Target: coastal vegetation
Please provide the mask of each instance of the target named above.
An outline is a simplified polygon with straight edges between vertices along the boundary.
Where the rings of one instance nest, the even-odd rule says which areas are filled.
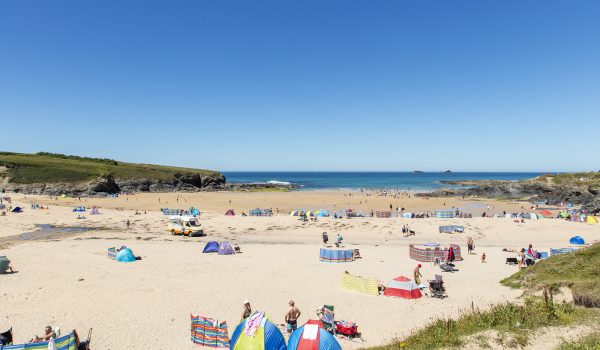
[[[600,307],[600,243],[597,243],[586,249],[582,249],[572,253],[551,256],[553,257],[540,261],[533,266],[522,270],[507,278],[501,281],[503,285],[515,288],[524,288],[525,291],[532,292],[550,288],[553,290],[560,287],[568,287],[572,291],[575,304],[588,307]]]
[[[0,177],[8,178],[8,182],[21,184],[73,182],[89,181],[102,176],[111,176],[115,178],[127,180],[146,179],[167,180],[178,174],[187,173],[195,173],[205,176],[218,173],[210,170],[143,164],[126,163],[104,158],[92,158],[42,152],[35,154],[29,154],[5,152],[0,152],[0,167],[6,168],[4,173],[0,173]]]
[[[474,343],[483,348],[489,347],[491,340],[504,347],[515,348],[527,345],[535,331],[551,327],[562,327],[578,325],[599,325],[600,318],[600,277],[600,242],[590,247],[573,253],[553,256],[521,271],[501,281],[503,285],[515,288],[524,288],[527,293],[523,303],[505,303],[493,305],[488,310],[482,310],[473,306],[469,309],[464,311],[456,318],[442,318],[434,320],[425,326],[416,330],[404,338],[385,346],[371,348],[370,350],[459,348],[469,343]],[[559,349],[598,349],[600,344],[600,329],[593,329],[592,332],[576,340],[571,340],[560,345]],[[569,287],[573,291],[574,303],[554,302],[554,296],[559,287]],[[542,297],[533,293],[537,291],[542,291]]]

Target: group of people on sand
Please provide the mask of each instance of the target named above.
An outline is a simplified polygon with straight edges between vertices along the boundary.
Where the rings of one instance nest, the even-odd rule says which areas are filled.
[[[338,232],[335,244],[336,247],[340,247],[342,246],[343,238],[341,234],[339,233]],[[327,232],[323,232],[322,235],[323,244],[326,246],[328,244],[329,238],[328,234]]]
[[[51,340],[51,339],[55,339],[57,336],[56,332],[53,330],[51,326],[46,326],[44,330],[44,334],[41,336],[37,336],[37,335],[28,342],[31,343],[36,343],[47,342]],[[4,335],[0,334],[0,345],[9,345],[10,341],[12,340],[6,338]]]
[[[294,300],[290,300],[288,304],[289,306],[288,310],[285,315],[284,318],[286,325],[286,329],[288,333],[291,333],[297,329],[298,325],[298,320],[301,314],[301,312],[298,307],[295,306]],[[244,300],[243,305],[243,310],[241,316],[241,321],[243,321],[252,315],[252,308],[250,303],[248,300]]]

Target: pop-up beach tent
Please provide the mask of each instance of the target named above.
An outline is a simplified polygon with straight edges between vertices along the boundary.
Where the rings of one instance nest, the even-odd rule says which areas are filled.
[[[219,248],[219,243],[215,241],[209,241],[205,246],[203,250],[203,253],[211,253],[218,252]]]
[[[12,212],[15,213],[19,213],[23,212],[23,209],[20,207],[17,207],[13,208]]]
[[[235,213],[233,209],[229,209],[225,214],[227,216],[235,216]]]
[[[230,350],[286,350],[287,348],[284,336],[276,325],[272,323],[264,313],[256,312],[240,323],[235,329],[231,338],[230,345]]]
[[[589,215],[588,215],[586,219],[586,222],[592,224],[597,224],[598,222],[597,218],[595,216]]]
[[[326,330],[322,322],[318,320],[309,320],[307,323],[293,332],[288,341],[288,350],[341,350],[342,348],[335,337]]]
[[[221,255],[228,255],[233,254],[235,253],[233,248],[229,242],[226,241],[219,244],[218,254]]]
[[[422,297],[420,290],[416,283],[404,276],[399,276],[388,283],[384,292],[384,295],[387,296],[403,298],[408,299],[417,299]]]
[[[584,245],[585,243],[585,241],[583,237],[579,236],[575,236],[571,238],[570,239],[569,243],[575,245]]]

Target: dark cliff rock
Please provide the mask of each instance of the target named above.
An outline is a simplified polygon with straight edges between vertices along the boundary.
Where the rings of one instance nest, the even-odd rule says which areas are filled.
[[[595,213],[600,213],[600,192],[597,188],[585,185],[584,186],[570,185],[559,185],[549,184],[532,180],[514,181],[446,181],[445,184],[470,186],[466,188],[441,189],[430,193],[420,193],[416,196],[433,197],[469,196],[491,198],[508,198],[521,199],[525,198],[532,202],[539,201],[545,201],[551,205],[555,204],[568,202],[577,205],[581,205],[582,209]]]
[[[88,182],[67,183],[29,184],[7,183],[5,187],[7,191],[30,194],[46,195],[57,196],[62,194],[66,194],[70,196],[93,196],[120,193],[143,192],[193,192],[219,189],[225,187],[226,179],[221,173],[213,173],[206,176],[196,173],[179,173],[168,179],[161,180],[157,179],[116,179],[111,176],[102,176]]]

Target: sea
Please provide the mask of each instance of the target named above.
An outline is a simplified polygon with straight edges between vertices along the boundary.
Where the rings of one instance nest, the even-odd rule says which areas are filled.
[[[263,171],[257,172],[247,172],[237,171],[235,172],[223,172],[228,183],[267,183],[287,185],[295,185],[300,190],[349,190],[372,189],[387,189],[413,191],[431,191],[443,187],[458,187],[442,183],[442,181],[457,180],[505,180],[514,181],[536,177],[544,173],[526,172],[396,172],[267,172]]]

